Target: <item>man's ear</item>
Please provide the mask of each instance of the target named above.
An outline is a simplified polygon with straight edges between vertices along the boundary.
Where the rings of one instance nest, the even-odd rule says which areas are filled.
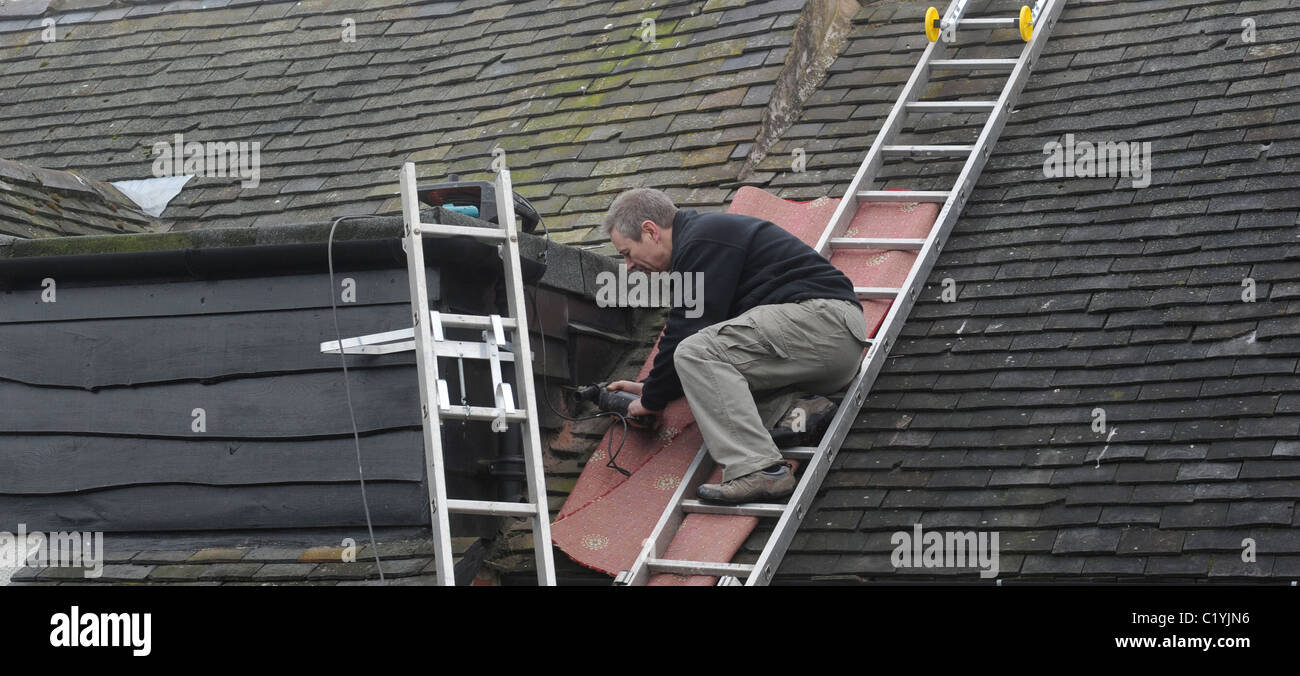
[[[654,221],[647,219],[641,223],[641,228],[643,235],[651,235],[654,240],[658,242],[659,234],[659,227]]]

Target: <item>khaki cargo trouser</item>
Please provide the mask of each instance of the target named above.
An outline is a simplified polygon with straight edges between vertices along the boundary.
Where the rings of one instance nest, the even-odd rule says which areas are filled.
[[[835,299],[811,299],[793,303],[757,306],[739,316],[705,328],[681,341],[674,354],[674,363],[688,401],[712,458],[724,468],[723,480],[730,480],[781,462],[782,457],[768,432],[795,399],[805,394],[833,394],[848,385],[856,375],[868,337],[862,309],[853,302]]]

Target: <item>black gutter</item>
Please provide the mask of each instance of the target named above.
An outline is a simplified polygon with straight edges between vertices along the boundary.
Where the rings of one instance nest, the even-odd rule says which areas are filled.
[[[325,271],[329,222],[298,225],[202,229],[181,232],[0,240],[0,289],[34,288],[45,278],[68,279],[160,278],[187,279],[273,275]],[[594,299],[595,277],[601,271],[615,271],[618,265],[612,259],[526,233],[520,233],[521,261],[525,280]],[[406,266],[401,241],[403,226],[399,216],[344,220],[336,227],[334,253],[336,270],[387,268]],[[467,237],[424,238],[426,262],[430,265],[482,269],[487,276],[500,275],[496,247]],[[433,209],[424,212],[425,221],[484,228],[495,226],[452,211]]]

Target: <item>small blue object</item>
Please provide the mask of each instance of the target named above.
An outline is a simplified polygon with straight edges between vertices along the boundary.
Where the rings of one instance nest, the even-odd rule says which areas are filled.
[[[442,208],[460,213],[477,218],[479,215],[479,211],[478,207],[472,205],[464,206],[458,206],[449,203],[442,205]]]

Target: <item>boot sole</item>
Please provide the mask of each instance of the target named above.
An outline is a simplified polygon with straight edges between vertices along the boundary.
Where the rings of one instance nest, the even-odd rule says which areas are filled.
[[[752,503],[763,503],[780,500],[786,500],[793,495],[794,487],[787,492],[777,494],[772,494],[743,500],[735,501],[724,498],[707,498],[697,493],[697,499],[708,503],[734,505]]]

